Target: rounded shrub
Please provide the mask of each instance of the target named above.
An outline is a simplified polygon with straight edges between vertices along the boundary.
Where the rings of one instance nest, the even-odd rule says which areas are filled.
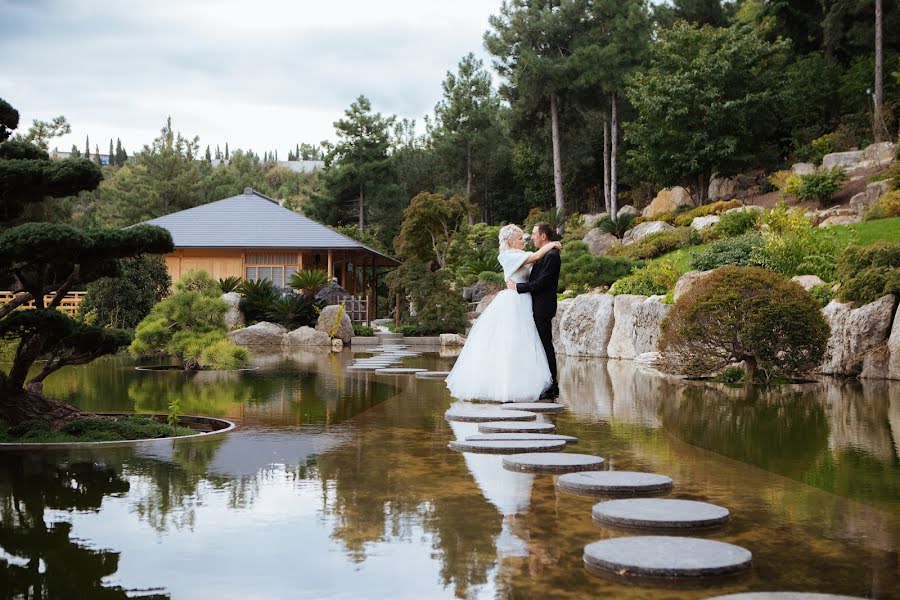
[[[617,246],[607,250],[608,255],[623,257],[635,260],[647,260],[659,257],[681,248],[701,243],[701,236],[698,231],[685,225],[672,231],[663,231],[647,235],[638,242],[632,244]]]
[[[858,306],[871,302],[887,294],[900,295],[900,243],[880,243],[868,246],[851,245],[844,249],[837,261],[837,278],[840,285],[837,292],[838,299],[844,302],[850,302]]]
[[[503,273],[492,271],[484,271],[478,274],[478,282],[497,286],[502,286],[504,283]]]
[[[244,367],[249,363],[249,351],[245,348],[239,346],[227,339],[220,339],[202,350],[199,359],[199,364],[204,368],[216,370],[223,370],[236,369]]]
[[[879,197],[875,203],[868,209],[865,215],[865,220],[872,220],[896,217],[900,217],[900,190],[894,190],[886,193]]]
[[[748,380],[769,382],[776,376],[793,376],[807,372],[822,362],[830,329],[814,299],[803,289],[777,273],[756,267],[729,267],[720,269],[698,283],[686,294],[679,299],[663,322],[659,348],[670,368],[689,375],[705,375],[719,371],[738,362],[745,362]]]
[[[721,237],[734,237],[742,235],[757,228],[759,220],[759,215],[756,211],[750,210],[740,210],[727,213],[720,215],[720,221],[714,225],[713,230]]]
[[[702,252],[698,252],[691,260],[692,269],[702,271],[713,269],[727,265],[744,266],[750,266],[756,264],[753,256],[755,249],[762,247],[764,243],[763,237],[755,233],[749,233],[741,236],[719,240],[708,245]]]
[[[671,262],[661,261],[646,266],[635,271],[630,275],[616,281],[610,289],[610,294],[616,295],[625,294],[632,294],[648,296],[667,294],[669,290],[673,289],[681,274]]]
[[[619,279],[628,275],[641,264],[626,258],[596,257],[590,254],[586,243],[578,241],[574,241],[564,246],[561,257],[562,261],[559,285],[564,290],[586,291],[589,289],[609,286]]]

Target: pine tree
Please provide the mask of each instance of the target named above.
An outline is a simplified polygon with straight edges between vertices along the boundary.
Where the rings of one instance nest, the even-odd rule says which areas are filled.
[[[117,166],[121,166],[125,164],[124,151],[122,147],[121,142],[118,137],[116,141],[115,154],[115,163]]]
[[[73,144],[72,147],[70,154],[70,158],[77,158],[81,157],[81,153],[75,144]]]
[[[227,142],[226,141],[224,158],[226,161],[229,160],[229,146]]]
[[[96,144],[95,147],[95,152],[93,158],[97,165],[101,167],[102,163],[101,156],[99,152],[99,148]]]
[[[88,159],[89,161],[91,158],[91,154],[89,144],[89,136],[86,136],[85,149],[84,158]]]
[[[205,160],[207,163],[211,163],[212,158],[211,154],[211,150],[209,145],[207,145],[205,153]]]
[[[114,149],[112,138],[111,138],[109,143],[108,160],[108,164],[111,166],[115,164]]]

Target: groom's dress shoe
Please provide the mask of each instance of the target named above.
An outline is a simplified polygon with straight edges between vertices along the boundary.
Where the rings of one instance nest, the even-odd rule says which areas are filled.
[[[558,387],[554,386],[554,387],[549,388],[545,391],[539,396],[539,400],[555,400],[559,397],[560,393]]]

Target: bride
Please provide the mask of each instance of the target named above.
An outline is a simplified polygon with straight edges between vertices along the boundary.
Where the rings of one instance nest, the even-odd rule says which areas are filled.
[[[475,322],[462,351],[445,382],[453,397],[462,400],[477,400],[493,402],[517,402],[534,401],[553,383],[546,356],[533,319],[531,295],[506,289],[500,292]],[[533,264],[554,248],[560,249],[559,241],[548,243],[535,252],[524,252],[524,232],[514,224],[503,226],[499,234],[499,261],[503,269],[504,279],[526,283]]]

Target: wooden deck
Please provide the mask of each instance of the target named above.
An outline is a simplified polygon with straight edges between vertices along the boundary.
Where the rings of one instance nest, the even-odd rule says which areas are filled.
[[[84,298],[87,292],[71,292],[65,296],[57,309],[71,317],[76,316],[80,304]],[[0,291],[0,305],[3,305],[13,300],[18,293],[7,291]],[[35,309],[34,301],[30,301],[19,308],[22,309]],[[44,297],[45,304],[51,302],[54,296],[48,295]]]

